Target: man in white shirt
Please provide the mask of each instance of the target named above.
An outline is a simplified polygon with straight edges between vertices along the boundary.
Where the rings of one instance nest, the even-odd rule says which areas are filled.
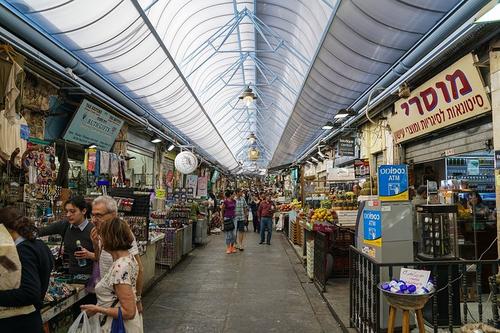
[[[99,235],[99,230],[101,223],[110,221],[118,215],[117,205],[115,200],[109,196],[99,196],[92,202],[92,220],[96,228],[93,229],[91,233],[91,238],[94,244],[95,254],[99,261],[100,277],[101,278],[108,272],[111,267],[113,261],[111,255],[109,253],[102,249],[101,243]],[[137,306],[138,312],[142,314],[143,310],[141,299],[143,284],[143,266],[139,254],[137,243],[135,237],[131,248],[129,251],[135,258],[138,264],[139,269],[136,286]]]

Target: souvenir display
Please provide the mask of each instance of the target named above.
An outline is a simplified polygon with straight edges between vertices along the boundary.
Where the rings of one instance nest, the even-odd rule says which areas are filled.
[[[33,183],[45,185],[50,185],[55,181],[57,176],[56,169],[55,149],[54,146],[48,145],[43,147],[37,146],[28,150],[23,154],[22,161],[22,165],[28,178],[27,182],[31,184]]]

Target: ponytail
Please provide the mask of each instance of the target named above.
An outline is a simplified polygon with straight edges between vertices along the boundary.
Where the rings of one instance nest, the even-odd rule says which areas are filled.
[[[0,209],[0,223],[4,224],[7,229],[13,230],[17,232],[21,236],[29,240],[34,240],[37,235],[37,229],[32,221],[26,217],[21,215],[17,208],[9,206],[4,208]]]

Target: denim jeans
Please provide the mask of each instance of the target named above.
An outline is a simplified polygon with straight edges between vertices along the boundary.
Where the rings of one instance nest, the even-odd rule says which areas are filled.
[[[235,228],[232,230],[228,231],[224,231],[225,237],[225,241],[226,245],[234,244],[236,239],[236,225]],[[233,219],[232,218],[234,224],[235,222],[234,217]]]
[[[266,227],[268,231],[267,238],[267,243],[270,243],[271,239],[272,231],[272,218],[270,217],[261,217],[260,224],[260,234],[261,242],[264,242],[265,237],[265,233]]]

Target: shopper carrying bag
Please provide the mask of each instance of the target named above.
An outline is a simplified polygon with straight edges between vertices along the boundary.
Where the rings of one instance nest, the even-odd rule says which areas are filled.
[[[138,272],[138,265],[133,255],[128,252],[132,245],[133,235],[127,223],[118,218],[103,223],[100,228],[100,232],[104,250],[110,253],[113,259],[113,263],[111,267],[97,284],[95,290],[98,300],[97,305],[88,304],[81,306],[81,309],[86,311],[89,316],[99,313],[101,324],[101,332],[107,333],[114,332],[123,332],[112,330],[120,328],[119,322],[122,321],[124,329],[128,333],[143,333],[143,328],[142,317],[137,309],[137,304],[136,287]],[[117,323],[113,324],[116,319]]]
[[[67,333],[99,333],[101,330],[98,319],[95,315],[89,319],[85,311],[82,311],[70,327]]]

